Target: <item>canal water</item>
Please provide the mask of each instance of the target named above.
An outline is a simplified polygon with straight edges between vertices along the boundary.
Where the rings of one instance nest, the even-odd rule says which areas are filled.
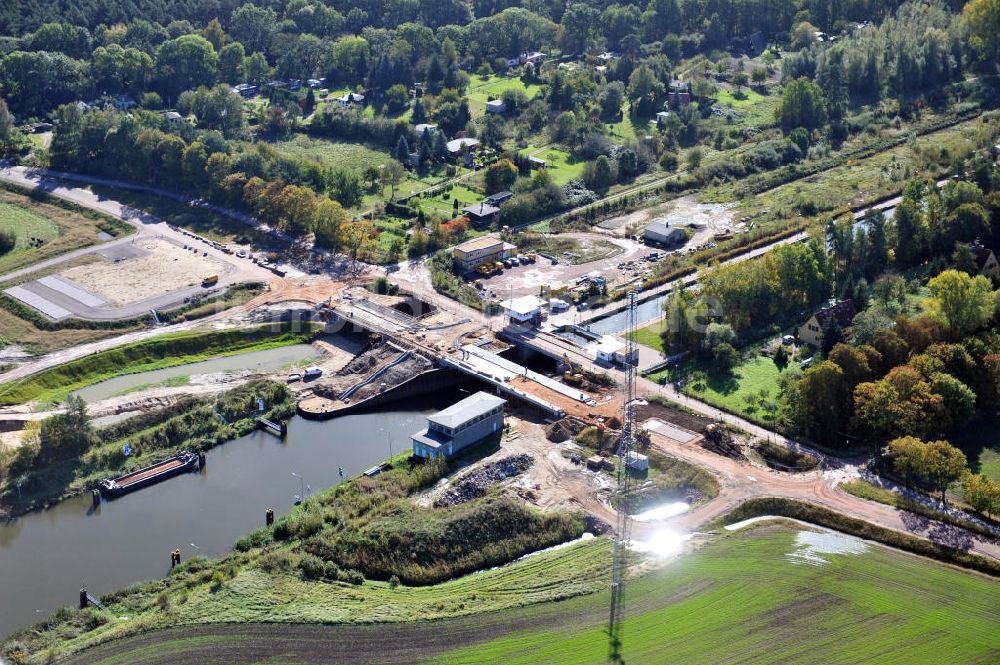
[[[61,606],[76,606],[80,587],[84,585],[95,597],[142,580],[168,575],[171,550],[180,548],[184,561],[197,554],[213,557],[227,553],[238,538],[263,525],[265,509],[272,506],[278,515],[287,513],[304,484],[315,493],[341,482],[337,467],[342,467],[346,476],[356,475],[388,457],[409,447],[409,436],[424,425],[424,416],[463,397],[458,391],[442,391],[407,404],[403,410],[351,415],[327,421],[313,421],[295,417],[289,421],[286,441],[259,431],[210,450],[203,471],[184,474],[93,508],[90,494],[63,502],[47,511],[31,513],[0,527],[0,637],[39,621]]]
[[[663,317],[663,306],[670,294],[669,292],[657,296],[649,300],[636,304],[636,322],[640,327]],[[584,325],[591,332],[602,335],[621,333],[627,328],[627,311],[624,310]]]
[[[162,369],[120,376],[86,387],[74,392],[88,402],[94,402],[112,397],[140,387],[153,385],[175,377],[232,372],[271,373],[293,363],[299,363],[321,356],[322,352],[317,348],[308,344],[298,344],[288,346],[255,351]]]

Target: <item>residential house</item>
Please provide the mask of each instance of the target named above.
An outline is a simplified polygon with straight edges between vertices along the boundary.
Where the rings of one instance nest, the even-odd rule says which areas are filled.
[[[851,299],[848,299],[822,309],[815,313],[803,324],[798,328],[798,338],[800,342],[819,347],[822,340],[822,331],[828,320],[833,318],[841,329],[845,329],[850,326],[857,313],[856,307]]]
[[[655,121],[658,128],[663,129],[666,125],[667,121],[671,115],[671,111],[661,111],[657,112]]]
[[[498,207],[513,197],[513,193],[508,191],[495,193],[485,198],[484,202],[490,205]]]
[[[463,213],[467,216],[474,225],[481,226],[489,224],[495,221],[499,218],[500,208],[483,201],[478,204],[464,208]]]
[[[491,100],[486,103],[486,112],[494,114],[502,114],[506,112],[506,107],[504,102],[500,99],[494,99],[496,100]]]
[[[763,53],[767,45],[766,39],[761,31],[757,31],[749,36],[747,39],[747,52],[751,58],[756,57]]]
[[[528,160],[530,167],[532,170],[544,168],[546,167],[546,160],[533,156],[529,156]]]
[[[245,99],[251,99],[259,94],[259,86],[247,83],[241,83],[231,88],[232,92],[239,95]]]
[[[436,124],[421,123],[414,126],[414,132],[417,137],[422,136],[425,132],[429,135],[434,135],[438,128]]]
[[[525,323],[541,320],[542,309],[546,302],[533,294],[520,297],[504,301],[501,304],[505,314],[509,319],[511,323]]]
[[[497,435],[503,430],[505,399],[480,391],[427,418],[427,427],[411,436],[412,450],[415,457],[430,459],[441,457],[449,458],[490,436]]]
[[[535,51],[533,52],[522,53],[519,59],[520,64],[530,64],[536,66],[542,63],[547,56],[545,53]]]
[[[336,102],[342,107],[350,107],[356,105],[363,105],[366,97],[362,94],[349,92],[339,97],[335,98]]]
[[[658,218],[652,221],[646,228],[643,233],[644,240],[669,246],[683,244],[687,238],[686,234],[683,229],[669,222],[666,219]]]
[[[615,52],[610,51],[606,51],[597,56],[597,58],[601,63],[606,65],[608,63],[621,57]]]
[[[311,78],[306,81],[307,88],[316,89],[321,88],[324,84],[326,80],[325,78],[313,79]]]
[[[462,155],[467,149],[471,150],[476,148],[479,144],[478,139],[472,138],[467,138],[463,137],[448,141],[446,145],[449,155],[456,156]]]
[[[163,113],[163,117],[171,124],[175,125],[180,123],[183,119],[183,116],[179,113],[175,111],[167,111]]]
[[[461,243],[452,249],[453,259],[463,272],[468,272],[485,263],[492,263],[508,257],[516,251],[516,247],[497,238],[489,236],[481,236]]]
[[[115,95],[111,101],[114,108],[120,111],[126,111],[137,106],[137,103],[135,99],[128,95]]]
[[[1000,264],[994,252],[988,248],[982,246],[977,244],[972,246],[973,254],[975,258],[977,268],[980,274],[986,275],[991,277],[1000,278]]]

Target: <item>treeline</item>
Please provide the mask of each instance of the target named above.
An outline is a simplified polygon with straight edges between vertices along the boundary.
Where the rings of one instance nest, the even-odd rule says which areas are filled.
[[[345,32],[359,32],[365,27],[391,29],[412,23],[432,28],[472,26],[507,9],[519,9],[560,26],[570,40],[581,38],[582,25],[596,28],[594,37],[620,41],[625,35],[636,34],[651,42],[667,34],[700,34],[723,45],[726,38],[758,31],[774,32],[790,30],[793,21],[805,19],[825,31],[835,30],[846,21],[862,21],[880,18],[899,5],[899,0],[847,0],[839,3],[826,0],[655,0],[633,3],[613,3],[605,1],[586,5],[576,2],[524,3],[515,1],[461,0],[408,3],[398,0],[348,0],[333,7],[313,0],[278,0],[254,3],[256,12],[271,22],[268,31],[253,36],[264,44],[268,36],[291,29],[322,37]],[[204,25],[217,17],[227,29],[246,32],[252,23],[241,8],[247,4],[238,0],[215,0],[208,2],[189,0],[68,0],[58,3],[13,3],[0,8],[0,34],[19,35],[33,31],[45,23],[63,21],[100,33],[101,27],[147,20],[175,30],[182,24]],[[469,36],[481,45],[491,43],[481,27]],[[953,0],[949,4],[957,10],[963,3]]]
[[[846,32],[850,21],[880,20],[900,4],[893,0],[855,0],[850,2],[761,0],[651,0],[645,4],[577,3],[523,6],[454,0],[442,3],[352,2],[333,8],[316,0],[237,5],[230,0],[210,3],[157,2],[150,0],[112,10],[116,3],[69,3],[54,17],[44,3],[19,3],[0,11],[0,30],[15,36],[0,43],[0,89],[16,113],[38,114],[73,99],[125,92],[136,95],[152,90],[172,103],[182,91],[221,82],[263,84],[272,77],[297,78],[325,77],[330,85],[362,86],[381,92],[426,80],[435,94],[442,88],[461,89],[468,72],[483,67],[505,72],[508,59],[526,51],[559,49],[571,53],[607,48],[622,52],[623,58],[608,64],[608,79],[630,84],[640,61],[658,57],[676,61],[700,51],[728,48],[745,49],[747,36],[758,29],[787,42],[793,26],[806,36],[813,32],[800,26]],[[942,10],[917,3],[883,27],[862,31],[849,48],[810,49],[793,60],[793,71],[805,75],[824,73],[828,95],[840,97],[840,86],[865,89],[868,74],[897,71],[900,90],[934,82],[934,75],[954,76],[961,71],[962,45],[956,19]],[[31,32],[17,31],[15,26],[30,26]],[[926,35],[911,25],[931,28]]]
[[[760,258],[717,267],[701,279],[703,296],[717,300],[716,310],[719,316],[738,333],[765,328],[777,320],[817,304],[829,298],[833,283],[831,266],[823,244],[815,239],[807,243],[799,243],[782,246],[768,252]]]
[[[805,77],[816,80],[823,92],[832,118],[839,119],[843,117],[850,103],[878,99],[883,96],[902,96],[959,79],[964,71],[965,33],[960,15],[952,13],[938,3],[908,2],[881,23],[854,32],[846,39],[832,44],[816,42],[782,59],[783,74],[790,79]]]
[[[334,250],[344,248],[356,258],[371,249],[377,234],[371,222],[352,222],[340,202],[326,195],[325,190],[342,198],[347,205],[354,205],[363,195],[362,175],[343,169],[321,169],[316,163],[292,161],[281,157],[264,144],[254,151],[239,151],[218,132],[176,131],[157,114],[126,114],[108,110],[83,113],[74,104],[60,107],[50,150],[51,165],[55,168],[113,177],[203,196],[222,205],[242,210],[277,228],[296,236],[314,234],[317,244]]]

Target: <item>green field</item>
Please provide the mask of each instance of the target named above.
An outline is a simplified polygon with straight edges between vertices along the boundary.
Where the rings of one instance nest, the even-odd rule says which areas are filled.
[[[886,663],[993,663],[1000,652],[1000,584],[995,580],[853,538],[822,535],[790,522],[759,524],[722,535],[627,585],[622,656],[630,664],[747,662]],[[520,607],[525,602],[605,585],[610,552],[606,541],[599,539],[433,587],[413,589],[369,582],[357,587],[238,575],[215,594],[196,588],[184,604],[170,606],[172,621],[188,627],[121,639],[80,654],[68,662],[101,664],[156,663],[188,664],[230,655],[232,662],[305,663],[405,663],[602,664],[607,662],[606,592]],[[504,605],[507,611],[392,626],[341,625],[310,628],[297,622],[341,622],[396,621],[417,615],[425,619],[492,610]],[[98,629],[102,641],[152,627],[148,611]],[[268,625],[192,626],[191,622],[222,622],[254,619]],[[60,649],[84,647],[88,639],[60,643]],[[823,553],[827,541],[851,553]]]
[[[69,204],[64,205],[56,199],[44,200],[34,199],[16,188],[0,188],[0,230],[11,230],[17,235],[14,249],[0,257],[0,274],[20,269],[67,252],[96,244],[99,240],[98,235],[103,229],[113,237],[133,233],[133,227],[100,214],[75,208]],[[31,237],[41,241],[40,245],[32,246],[30,242]]]
[[[638,329],[631,336],[638,343],[656,350],[663,353],[664,349],[663,341],[660,335],[663,325],[663,321],[657,321]]]
[[[1000,482],[1000,417],[987,414],[964,427],[951,438],[951,442],[963,450],[968,458],[971,470],[976,473],[981,473],[990,477],[996,481]]]
[[[474,74],[471,78],[467,93],[467,97],[470,111],[473,117],[484,113],[486,102],[490,99],[500,98],[504,90],[511,89],[523,91],[530,100],[542,89],[540,84],[526,84],[519,78],[509,78],[496,75],[484,77]]]
[[[692,381],[683,388],[685,393],[697,399],[752,419],[767,422],[773,419],[773,415],[761,406],[759,399],[752,403],[747,401],[747,397],[759,397],[766,391],[766,402],[776,402],[780,391],[778,380],[782,370],[777,367],[771,358],[764,356],[756,356],[738,365],[728,376],[709,372],[706,379]],[[648,375],[650,379],[657,382],[664,375],[670,380],[683,377],[704,368],[697,362],[688,362],[679,367]]]
[[[542,148],[544,149],[528,152],[533,156],[537,157],[546,161],[546,169],[552,177],[552,181],[559,185],[563,185],[574,179],[581,179],[585,164],[585,160],[574,158],[566,151],[554,148]]]

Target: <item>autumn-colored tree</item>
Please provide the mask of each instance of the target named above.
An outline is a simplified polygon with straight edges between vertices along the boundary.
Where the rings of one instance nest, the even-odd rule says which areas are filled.
[[[378,231],[372,222],[367,220],[345,222],[340,227],[341,244],[349,254],[356,263],[360,257],[366,255],[373,250],[378,236]]]
[[[985,513],[989,518],[1000,511],[1000,485],[991,478],[982,474],[968,474],[964,480],[964,500],[979,513]]]
[[[941,502],[947,503],[946,493],[949,486],[960,478],[967,469],[967,459],[963,452],[951,445],[946,441],[938,440],[927,443],[923,456],[921,473],[924,479],[935,489],[941,491]]]

